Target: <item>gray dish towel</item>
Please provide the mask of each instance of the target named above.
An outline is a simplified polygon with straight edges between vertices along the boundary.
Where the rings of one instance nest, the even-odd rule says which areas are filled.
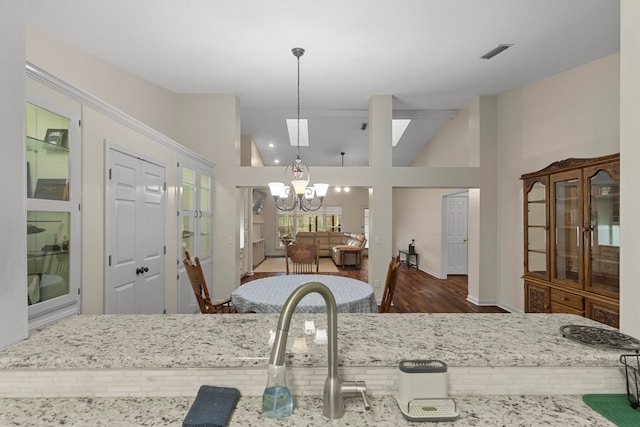
[[[202,385],[199,390],[196,397],[185,418],[182,425],[184,427],[226,427],[240,397],[240,392],[235,388]]]

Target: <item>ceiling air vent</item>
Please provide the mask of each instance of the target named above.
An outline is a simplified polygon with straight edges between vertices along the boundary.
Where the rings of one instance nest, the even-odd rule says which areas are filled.
[[[514,45],[512,44],[500,44],[495,48],[488,52],[482,56],[481,55],[481,59],[490,59],[504,51],[510,47]]]

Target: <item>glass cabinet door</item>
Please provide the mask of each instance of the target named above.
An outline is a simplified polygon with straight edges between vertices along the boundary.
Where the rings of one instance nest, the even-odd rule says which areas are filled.
[[[27,198],[34,199],[43,199],[59,201],[69,201],[69,165],[70,161],[69,150],[69,119],[60,115],[35,105],[27,103],[25,116],[26,136]]]
[[[199,210],[199,252],[201,257],[212,256],[213,251],[212,246],[212,216],[213,214],[211,205],[212,203],[212,177],[203,173],[199,175],[200,179]]]
[[[617,297],[619,293],[619,265],[620,243],[620,223],[619,168],[606,170],[601,167],[585,169],[586,195],[589,199],[588,225],[587,229],[588,251],[585,288],[589,291],[604,295]]]
[[[182,167],[181,182],[180,186],[182,227],[181,233],[182,245],[182,252],[179,257],[184,257],[186,251],[188,251],[192,257],[197,255],[195,251],[195,230],[196,226],[195,222],[197,215],[197,200],[196,171],[187,167]]]
[[[201,265],[210,292],[214,295],[213,272],[213,242],[212,238],[213,220],[213,167],[190,156],[179,156],[178,169],[178,175],[181,180],[178,190],[179,204],[180,245],[178,257],[178,313],[198,313],[199,309],[195,296],[182,262],[185,256],[185,249],[193,260],[197,257]]]
[[[581,247],[582,243],[582,198],[581,175],[580,170],[555,174],[551,176],[551,195],[553,202],[553,209],[551,213],[552,229],[552,261],[551,280],[581,289],[582,267]]]
[[[525,183],[525,233],[525,273],[530,274],[538,275],[547,280],[549,275],[548,256],[548,242],[547,238],[548,230],[548,193],[547,177],[539,177]]]
[[[28,291],[29,320],[31,328],[54,320],[64,313],[71,313],[79,303],[79,267],[80,233],[79,210],[80,202],[79,177],[80,152],[79,139],[79,119],[74,113],[62,112],[56,107],[47,108],[27,102],[25,109],[26,206],[27,210],[27,228],[26,232],[27,250],[27,271],[26,284]]]
[[[27,258],[27,270],[28,304],[31,305],[69,295],[70,291],[69,268],[69,252],[70,216],[69,212],[27,211],[27,241],[28,245]]]
[[[181,191],[182,243],[182,257],[185,251],[187,249],[192,257],[198,256],[201,260],[212,255],[212,201],[212,177],[188,166],[183,165],[181,169],[182,173]]]

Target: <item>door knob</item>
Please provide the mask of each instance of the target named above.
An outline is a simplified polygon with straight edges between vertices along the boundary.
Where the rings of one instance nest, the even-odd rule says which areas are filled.
[[[143,267],[137,268],[136,271],[136,275],[138,275],[149,271],[148,267],[144,266]]]

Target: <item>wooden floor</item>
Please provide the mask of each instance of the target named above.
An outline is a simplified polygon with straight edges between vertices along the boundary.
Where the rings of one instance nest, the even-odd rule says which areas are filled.
[[[408,268],[404,263],[400,268],[399,275],[391,312],[402,313],[505,313],[506,311],[496,306],[478,306],[466,300],[468,292],[467,281],[467,276],[449,276],[448,280],[438,279],[415,268]],[[363,264],[360,270],[353,267],[347,267],[337,273],[324,273],[344,276],[368,282],[368,258],[363,256]],[[249,281],[265,277],[285,274],[283,273],[255,273],[251,276],[245,276],[240,283],[244,284]]]

